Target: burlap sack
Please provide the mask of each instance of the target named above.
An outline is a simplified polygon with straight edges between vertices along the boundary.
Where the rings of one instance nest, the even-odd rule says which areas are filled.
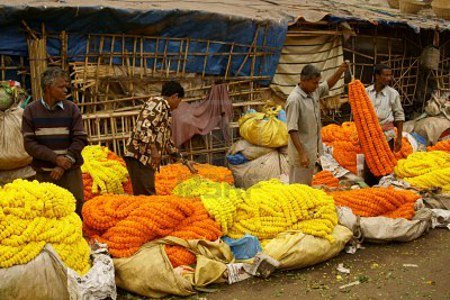
[[[21,131],[23,110],[21,107],[15,107],[4,112],[0,110],[0,170],[7,170],[16,169],[28,165],[32,159],[25,150],[23,140],[23,136]]]
[[[229,246],[220,240],[215,242],[203,240],[193,240],[187,241],[173,237],[165,237],[167,238],[153,241],[144,245],[131,257],[114,259],[114,263],[116,272],[116,284],[120,287],[129,291],[145,296],[153,298],[160,298],[169,294],[181,296],[188,296],[196,293],[198,288],[204,287],[212,283],[219,282],[224,282],[223,275],[226,269],[226,263],[233,262],[233,256]],[[182,246],[197,254],[197,265],[194,273],[183,276],[175,272],[164,250],[165,244]]]
[[[340,253],[343,249],[345,245],[352,237],[352,231],[343,226],[337,225],[332,234],[335,239],[335,243],[330,243],[327,239],[314,237],[310,235],[306,235],[300,232],[289,231],[281,233],[264,247],[263,252],[277,260],[281,263],[279,269],[298,269],[313,265],[330,259]]]

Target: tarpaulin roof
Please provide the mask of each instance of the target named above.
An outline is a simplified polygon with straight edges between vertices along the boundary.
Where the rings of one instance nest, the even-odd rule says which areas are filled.
[[[396,10],[388,8],[386,3],[381,0],[364,1],[360,0],[249,0],[229,0],[225,1],[211,0],[159,0],[154,1],[138,0],[56,0],[50,1],[24,0],[0,1],[0,54],[27,56],[27,48],[24,30],[20,21],[25,20],[32,28],[39,31],[41,23],[45,23],[46,28],[50,33],[65,30],[71,35],[69,41],[69,50],[74,57],[83,53],[86,42],[85,33],[133,33],[177,37],[187,37],[238,43],[251,45],[259,24],[267,24],[268,31],[261,35],[256,44],[261,46],[265,35],[265,45],[274,49],[279,54],[283,45],[289,24],[294,24],[300,17],[313,23],[327,17],[329,21],[338,23],[347,20],[365,21],[375,24],[379,23],[389,26],[409,26],[416,31],[433,28],[437,22],[442,28],[450,30],[450,22],[435,18],[431,12],[428,16],[403,14]],[[273,76],[279,55],[273,55],[269,59],[260,61],[265,65],[263,75]],[[47,46],[50,54],[54,55],[60,52],[58,43],[51,43]]]

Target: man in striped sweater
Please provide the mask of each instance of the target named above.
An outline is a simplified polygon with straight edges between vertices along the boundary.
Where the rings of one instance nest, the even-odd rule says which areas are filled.
[[[42,99],[36,99],[24,109],[22,127],[25,150],[33,157],[32,166],[36,171],[36,179],[40,182],[51,182],[70,191],[77,200],[76,211],[81,217],[81,210],[84,199],[82,175],[80,167],[83,163],[81,152],[88,142],[86,133],[83,128],[82,117],[78,108],[73,102],[66,100],[67,90],[69,79],[66,72],[59,68],[49,68],[41,75],[41,83],[44,94]]]

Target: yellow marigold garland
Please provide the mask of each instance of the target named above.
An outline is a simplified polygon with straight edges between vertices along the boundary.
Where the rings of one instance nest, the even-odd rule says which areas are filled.
[[[424,189],[439,187],[443,189],[446,192],[450,191],[450,153],[442,151],[431,151],[429,152],[417,152],[410,155],[405,159],[400,160],[395,169],[395,173],[398,177],[402,178],[414,186]]]
[[[37,256],[48,242],[52,245],[66,266],[81,274],[85,274],[90,268],[89,258],[90,254],[90,248],[82,236],[82,224],[80,218],[74,213],[75,207],[75,199],[70,192],[51,183],[40,183],[36,181],[31,182],[19,179],[0,188],[0,268],[7,268],[19,264],[26,264]]]
[[[236,211],[236,206],[243,202],[242,197],[244,191],[240,189],[234,188],[225,182],[214,182],[199,176],[195,176],[177,185],[173,192],[174,195],[186,197],[200,198],[203,204],[211,217],[219,224],[224,235],[226,235],[233,224]]]
[[[107,147],[103,147],[99,145],[92,145],[84,148],[82,152],[84,163],[81,168],[83,173],[88,173],[92,178],[92,188],[91,193],[94,194],[100,193],[101,194],[109,193],[118,194],[123,194],[124,192],[123,184],[128,181],[128,173],[126,167],[117,160],[109,159],[108,156],[111,151]]]
[[[238,206],[235,221],[227,236],[234,238],[241,238],[245,233],[249,233],[262,239],[270,239],[275,237],[280,233],[287,230],[300,230],[304,233],[323,238],[333,241],[331,234],[338,221],[333,200],[334,199],[321,190],[317,190],[305,185],[298,184],[284,185],[278,180],[272,179],[272,180],[260,182],[246,191],[243,198],[243,203]]]

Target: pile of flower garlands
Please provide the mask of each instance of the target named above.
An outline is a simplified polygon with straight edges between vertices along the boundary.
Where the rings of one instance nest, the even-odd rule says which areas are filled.
[[[322,128],[321,133],[322,139],[325,144],[333,148],[333,156],[340,165],[346,169],[356,174],[357,170],[356,163],[356,155],[362,153],[359,141],[355,123],[351,122],[345,122],[340,126],[335,124],[331,124],[326,126]]]
[[[144,244],[150,241],[168,236],[175,236],[186,240],[193,239],[200,239],[215,240],[222,235],[219,225],[210,218],[202,203],[197,199],[188,199],[175,196],[139,196],[117,195],[101,195],[85,203],[83,207],[83,227],[85,235],[102,243],[106,243],[113,257],[128,257],[132,255]],[[185,248],[176,246],[165,246],[166,252],[173,266],[195,264],[195,256]]]
[[[332,233],[338,221],[334,203],[332,197],[320,190],[314,189],[306,185],[296,184],[285,185],[278,180],[272,179],[272,180],[260,182],[248,189],[244,195],[243,202],[237,207],[235,220],[233,225],[227,234],[232,238],[241,238],[244,234],[249,233],[261,239],[270,239],[287,230],[299,230],[306,234],[324,238],[333,241]]]
[[[324,170],[314,175],[312,183],[313,186],[325,186],[333,188],[335,188],[339,187],[339,179],[337,178],[329,171]]]
[[[84,163],[81,168],[83,173],[84,193],[84,197],[85,201],[89,200],[98,195],[107,193],[120,194],[126,193],[128,194],[132,194],[132,188],[126,167],[125,162],[114,153],[107,148],[99,145],[92,145],[84,148],[82,152]]]
[[[0,189],[0,268],[7,268],[15,265],[28,263],[36,257],[47,243],[52,245],[66,266],[81,274],[85,274],[90,269],[90,249],[82,234],[82,224],[80,218],[75,212],[75,199],[70,192],[51,183],[44,183],[32,182],[18,179]]]
[[[173,190],[173,194],[178,196],[200,198],[209,215],[220,225],[222,233],[226,235],[234,222],[237,206],[243,202],[242,197],[245,191],[235,188],[224,182],[214,182],[199,176],[195,176],[181,183]]]
[[[362,217],[370,217],[383,216],[393,218],[399,218],[412,219],[415,213],[415,203],[420,197],[419,195],[411,191],[403,190],[398,190],[391,188],[363,188],[365,189],[332,192],[329,194],[333,196],[335,202],[338,206],[351,208],[353,213]]]
[[[354,80],[349,85],[349,101],[352,109],[352,113],[354,117],[358,135],[367,164],[372,173],[377,176],[382,176],[392,173],[397,161],[394,155],[390,149],[377,118],[372,104],[366,92],[363,84],[358,80]]]
[[[428,152],[417,152],[412,154],[405,159],[400,160],[395,169],[395,173],[398,177],[403,179],[415,187],[423,189],[437,188],[437,187],[441,188],[445,192],[450,192],[450,153],[442,151],[432,151]]]
[[[168,195],[172,194],[173,189],[180,183],[194,176],[196,174],[191,174],[187,167],[179,163],[173,164],[162,166],[160,172],[156,174],[155,179],[155,183],[156,193],[159,195]],[[224,167],[216,166],[208,164],[195,164],[195,168],[198,172],[198,176],[206,178],[216,182],[226,182],[230,184],[234,184],[234,180],[232,174],[230,170]]]
[[[427,147],[427,151],[443,151],[450,152],[450,139],[448,139],[439,142],[433,146],[431,146]]]
[[[341,166],[355,174],[357,171],[357,154],[362,154],[363,152],[359,142],[358,133],[354,122],[345,122],[340,126],[335,124],[331,124],[323,127],[321,133],[323,142],[328,146],[333,147],[333,156],[335,159]],[[402,147],[400,151],[394,153],[396,159],[405,158],[414,151],[407,138],[402,138]]]

